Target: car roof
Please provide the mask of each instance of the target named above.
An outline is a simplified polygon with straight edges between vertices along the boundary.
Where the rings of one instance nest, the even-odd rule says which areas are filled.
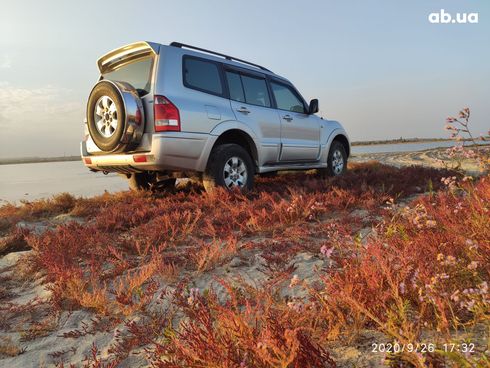
[[[102,56],[97,61],[97,65],[102,75],[106,70],[123,58],[130,57],[136,57],[145,54],[160,54],[161,48],[166,48],[168,51],[181,53],[183,55],[189,55],[204,58],[225,64],[237,68],[255,73],[260,73],[275,77],[291,84],[286,78],[280,76],[265,68],[253,63],[209,50],[174,42],[168,45],[146,41],[139,41],[118,48],[109,52]]]
[[[164,47],[168,49],[173,49],[172,52],[179,50],[181,54],[199,57],[222,63],[236,68],[252,72],[253,73],[260,73],[275,77],[282,80],[290,83],[287,79],[283,77],[276,74],[268,69],[256,64],[251,63],[247,61],[212,51],[203,49],[197,49],[197,50],[189,48],[194,46],[182,45],[185,47],[180,47],[171,44],[183,45],[175,42],[168,45],[160,45],[160,47]]]

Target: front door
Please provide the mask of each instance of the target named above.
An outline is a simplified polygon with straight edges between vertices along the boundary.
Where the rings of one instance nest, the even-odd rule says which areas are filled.
[[[277,163],[279,154],[280,144],[280,120],[275,109],[273,108],[266,81],[265,76],[259,74],[255,75],[248,74],[231,70],[227,70],[225,74],[229,90],[231,107],[235,115],[237,120],[249,126],[257,133],[260,147],[258,147],[261,153],[259,165],[270,164]]]
[[[281,123],[281,143],[282,147],[280,157],[280,161],[317,161],[320,150],[320,125],[317,117],[313,115],[308,114],[306,105],[295,89],[288,84],[273,80],[270,84],[276,103],[279,116]]]

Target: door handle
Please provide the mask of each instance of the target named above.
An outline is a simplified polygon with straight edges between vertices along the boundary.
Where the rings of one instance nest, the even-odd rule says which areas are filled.
[[[289,122],[291,122],[293,119],[293,117],[288,114],[288,115],[283,116],[283,119]]]
[[[247,108],[242,106],[243,107],[238,108],[237,111],[245,114],[249,114],[250,112]]]

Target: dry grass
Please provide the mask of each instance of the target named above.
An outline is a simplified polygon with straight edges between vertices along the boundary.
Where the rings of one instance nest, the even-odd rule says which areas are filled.
[[[25,330],[21,331],[20,336],[20,341],[23,342],[34,340],[43,337],[47,336],[56,329],[58,324],[59,314],[54,316],[49,315],[43,319],[39,321],[33,323]]]
[[[21,228],[15,227],[7,236],[0,238],[0,256],[2,256],[9,253],[27,250],[30,249],[25,239],[29,232],[27,229],[23,229]]]
[[[0,337],[0,357],[4,356],[9,357],[14,357],[22,354],[26,351],[26,347],[20,347],[12,341],[12,339],[8,337]]]

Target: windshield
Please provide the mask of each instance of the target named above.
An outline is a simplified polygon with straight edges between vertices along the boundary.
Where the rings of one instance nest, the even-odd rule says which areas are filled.
[[[103,79],[114,81],[122,81],[131,84],[138,92],[140,96],[144,95],[150,92],[151,84],[151,75],[152,71],[153,57],[150,56],[142,58],[128,64],[124,64],[116,69],[102,75]]]

